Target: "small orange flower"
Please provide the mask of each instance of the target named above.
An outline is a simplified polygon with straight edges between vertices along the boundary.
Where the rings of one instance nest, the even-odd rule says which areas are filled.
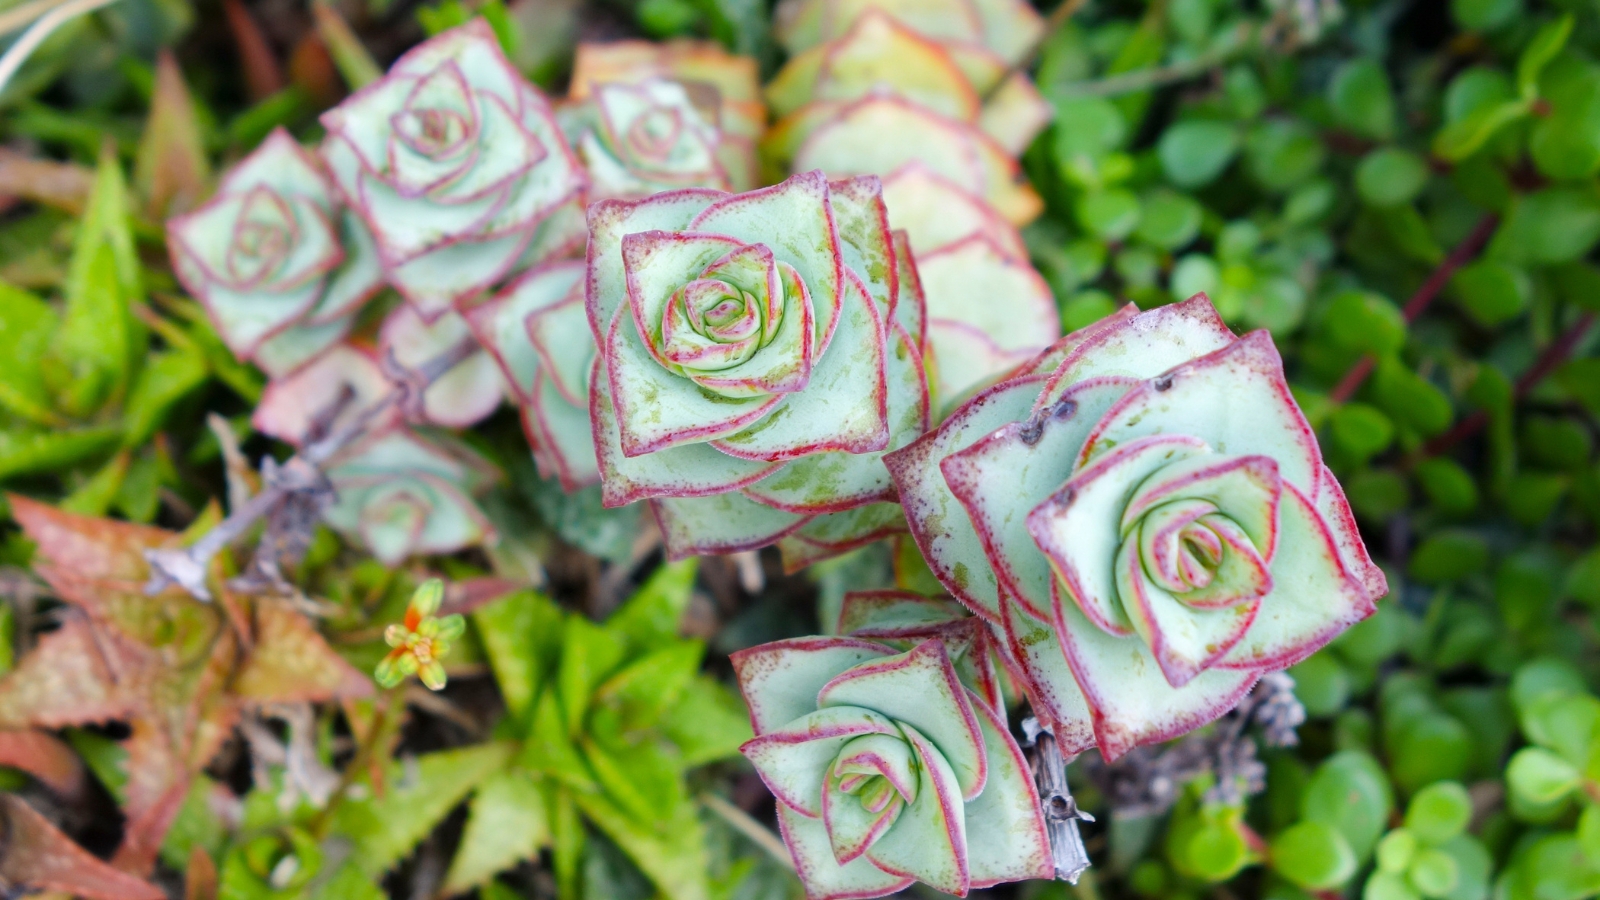
[[[417,589],[410,601],[402,624],[390,625],[385,632],[385,640],[392,649],[376,668],[375,679],[385,688],[395,687],[413,673],[429,688],[436,691],[445,687],[447,677],[442,662],[449,650],[450,642],[464,634],[465,620],[459,613],[439,618],[434,616],[442,603],[444,584],[438,579],[430,579]]]

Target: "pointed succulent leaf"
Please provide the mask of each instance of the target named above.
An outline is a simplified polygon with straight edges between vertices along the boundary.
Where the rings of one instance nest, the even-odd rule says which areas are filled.
[[[422,393],[422,412],[427,422],[445,427],[466,428],[485,418],[497,408],[503,396],[503,382],[494,360],[488,352],[476,352],[433,380]],[[429,324],[414,309],[407,307],[392,312],[384,321],[380,335],[379,351],[381,358],[392,358],[403,367],[415,368],[448,351],[473,333],[465,319],[453,311],[442,314]]]

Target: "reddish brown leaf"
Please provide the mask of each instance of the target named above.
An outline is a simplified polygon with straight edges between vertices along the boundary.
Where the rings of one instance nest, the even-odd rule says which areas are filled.
[[[91,900],[166,900],[165,893],[149,883],[110,866],[85,851],[17,796],[0,793],[0,816],[4,819],[6,840],[0,846],[0,883],[32,889],[61,891]]]
[[[0,680],[0,728],[23,728],[34,725],[48,728],[125,718],[141,705],[143,688],[150,675],[147,663],[138,651],[127,646],[126,641],[111,633],[96,634],[91,624],[81,619],[72,619],[55,631],[42,635],[35,649],[23,658],[15,669]]]
[[[211,174],[194,103],[175,58],[169,50],[163,50],[157,59],[155,84],[148,118],[135,163],[134,184],[145,199],[147,213],[155,220],[193,208],[204,197]]]
[[[283,600],[262,597],[255,604],[255,647],[233,681],[233,693],[242,703],[302,702],[363,697],[374,693],[370,680],[336,653],[303,615]]]
[[[16,494],[7,494],[13,517],[22,527],[26,536],[37,545],[38,557],[79,577],[141,582],[148,576],[148,566],[142,551],[168,545],[177,537],[173,532],[153,527],[69,513]]]
[[[491,576],[485,576],[460,581],[450,586],[438,614],[442,616],[455,613],[465,614],[519,589],[522,585],[515,581]]]
[[[344,85],[331,55],[319,36],[314,32],[309,32],[296,46],[291,55],[288,66],[291,81],[306,92],[318,108],[332,107],[345,93]]]
[[[224,0],[223,7],[233,39],[240,56],[240,64],[250,98],[259,101],[283,89],[285,84],[283,71],[269,42],[254,18],[240,0]]]
[[[20,769],[33,776],[64,798],[78,797],[84,787],[84,770],[80,760],[70,746],[50,735],[40,731],[30,729],[26,730],[0,730],[0,764]]]
[[[218,900],[218,874],[215,864],[209,855],[198,845],[192,848],[185,872],[185,900]]]
[[[181,783],[173,785],[150,806],[136,815],[130,815],[125,825],[124,838],[110,862],[116,868],[135,875],[147,875],[154,870],[161,845],[182,807],[188,791],[190,776],[186,775]],[[130,756],[130,771],[133,764]]]
[[[78,164],[37,159],[9,150],[0,150],[0,196],[19,198],[59,209],[76,216],[82,214],[93,183],[94,173],[92,169]]]

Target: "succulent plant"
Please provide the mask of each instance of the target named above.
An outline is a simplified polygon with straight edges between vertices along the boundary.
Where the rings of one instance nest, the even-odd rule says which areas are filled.
[[[1025,75],[1011,70],[1006,60],[987,48],[969,41],[942,42],[922,33],[884,8],[867,6],[840,36],[793,56],[767,87],[767,97],[779,122],[774,128],[780,143],[796,144],[845,104],[874,93],[890,93],[926,109],[984,131],[1012,155],[1020,155],[1052,118],[1052,109]],[[1037,24],[1036,16],[1020,20]]]
[[[570,140],[589,173],[591,199],[638,199],[660,191],[686,187],[705,187],[723,190],[747,190],[754,186],[754,162],[748,141],[730,141],[717,125],[718,111],[715,101],[702,110],[684,84],[663,79],[652,79],[635,84],[606,83],[593,86],[589,99],[568,105],[558,114]]]
[[[917,161],[902,166],[884,178],[884,198],[892,224],[905,228],[927,301],[929,350],[942,407],[971,388],[1020,365],[1042,351],[1061,335],[1060,316],[1050,287],[1032,265],[1019,231],[985,202]]]
[[[1018,373],[971,398],[935,432],[886,457],[914,535],[939,581],[974,612],[1003,628],[1037,714],[1052,727],[1065,753],[1097,744],[1109,760],[1133,747],[1193,730],[1232,708],[1262,673],[1294,665],[1372,611],[1387,585],[1362,544],[1340,486],[1324,465],[1314,436],[1285,382],[1280,358],[1266,331],[1235,337],[1202,294],[1182,303],[1137,314],[1132,307],[1066,337]]]
[[[493,481],[498,474],[490,463],[460,443],[441,435],[422,436],[401,425],[371,434],[339,455],[326,474],[338,498],[323,513],[324,520],[332,527],[359,540],[383,563],[392,567],[414,554],[450,553],[491,538],[493,530],[472,496]]]
[[[545,98],[508,62],[488,24],[475,20],[426,41],[401,56],[385,77],[364,88],[321,117],[328,134],[321,151],[336,184],[373,232],[388,280],[430,323],[454,303],[492,286],[524,261],[530,246],[564,246],[564,235],[543,233],[575,226],[572,203],[586,185],[582,168],[566,144]]]
[[[634,40],[605,43],[581,43],[576,50],[568,97],[580,101],[591,97],[596,87],[603,84],[638,84],[657,79],[680,82],[694,95],[715,94],[715,102],[701,105],[718,109],[713,121],[729,141],[743,145],[746,160],[752,158],[754,143],[767,126],[767,112],[762,97],[756,60],[750,57],[730,54],[715,42],[681,39],[660,43]]]
[[[465,428],[483,420],[497,408],[505,393],[501,373],[489,352],[475,352],[426,385],[421,397],[420,414],[426,422],[444,427]],[[406,369],[414,369],[443,354],[473,334],[465,319],[455,311],[446,311],[429,324],[413,307],[403,306],[389,313],[379,330],[379,359],[391,359]]]
[[[892,527],[892,489],[879,460],[884,451],[908,442],[927,427],[928,397],[922,363],[922,301],[887,225],[878,178],[830,181],[813,171],[766,189],[735,195],[689,188],[636,202],[604,201],[591,207],[586,311],[600,354],[590,399],[605,503],[613,506],[650,498],[672,557],[755,548],[809,528],[813,547],[839,548]]]
[[[996,709],[961,682],[943,639],[934,636],[900,652],[876,642],[850,637],[789,639],[734,653],[735,670],[748,704],[756,737],[740,748],[778,799],[778,824],[811,900],[876,897],[898,891],[918,881],[955,895],[1007,881],[1052,876],[1049,842],[1028,765]]]
[[[477,338],[494,358],[520,409],[525,433],[541,477],[558,479],[564,490],[573,491],[600,482],[589,412],[589,392],[596,347],[588,329],[584,300],[584,262],[560,261],[529,269],[498,293],[462,311]]]
[[[214,197],[193,212],[169,220],[166,232],[174,270],[188,291],[202,302],[217,333],[240,358],[251,360],[273,376],[285,375],[344,339],[358,308],[382,285],[382,274],[373,238],[359,217],[340,203],[320,161],[280,127],[225,176]]]
[[[782,0],[776,8],[774,30],[778,39],[791,54],[798,54],[843,36],[863,18],[874,13],[885,14],[934,42],[950,47],[966,68],[977,69],[979,64],[971,60],[985,56],[996,58],[1006,66],[1018,66],[1044,35],[1044,22],[1032,6],[1021,0],[837,0]]]

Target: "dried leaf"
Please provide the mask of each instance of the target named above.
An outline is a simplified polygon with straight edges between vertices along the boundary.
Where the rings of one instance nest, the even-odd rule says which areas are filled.
[[[90,900],[166,900],[165,893],[153,885],[113,868],[85,851],[17,796],[0,793],[0,812],[4,818],[6,841],[0,848],[0,883],[27,889],[63,891]]]
[[[31,158],[11,150],[0,150],[0,195],[19,198],[55,208],[76,216],[84,212],[94,179],[93,171],[79,164]]]
[[[218,873],[214,862],[204,849],[196,845],[191,851],[185,873],[185,885],[184,900],[218,900]]]

